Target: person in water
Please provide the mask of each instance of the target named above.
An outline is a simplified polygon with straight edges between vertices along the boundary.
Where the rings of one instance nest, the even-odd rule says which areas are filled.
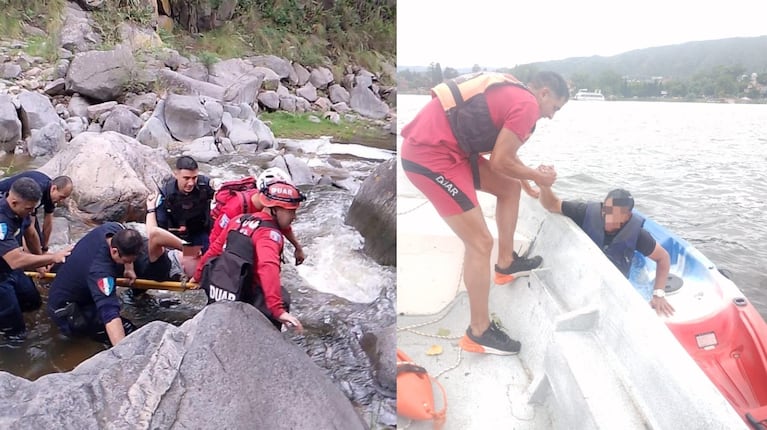
[[[621,189],[615,189],[609,192],[603,202],[564,201],[558,198],[550,187],[540,186],[539,202],[550,212],[564,215],[573,220],[594,242],[625,277],[629,277],[634,251],[638,251],[656,263],[656,274],[652,298],[650,304],[658,315],[669,316],[673,315],[674,309],[665,298],[665,285],[670,269],[670,258],[668,252],[654,240],[651,234],[642,228],[644,220],[640,215],[633,213],[634,199],[628,191]]]

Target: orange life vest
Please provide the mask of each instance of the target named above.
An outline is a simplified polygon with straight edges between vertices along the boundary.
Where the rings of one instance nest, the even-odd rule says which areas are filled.
[[[512,85],[530,91],[523,83],[510,74],[491,72],[478,72],[478,73],[463,75],[444,82],[431,89],[432,96],[438,98],[445,111],[453,133],[461,149],[468,154],[472,165],[475,187],[479,189],[478,154],[492,151],[501,129],[493,123],[485,95],[486,91],[493,86],[502,85]]]

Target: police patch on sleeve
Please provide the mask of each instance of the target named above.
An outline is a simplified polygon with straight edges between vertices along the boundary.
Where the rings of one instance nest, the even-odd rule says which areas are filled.
[[[225,228],[228,224],[229,220],[228,216],[226,214],[222,214],[219,220],[219,225],[221,228]]]
[[[97,280],[97,286],[102,293],[107,296],[111,295],[115,288],[115,279],[112,277],[104,277]]]
[[[270,238],[274,241],[278,243],[281,243],[282,241],[282,235],[281,233],[274,230],[271,230],[270,233]]]
[[[0,240],[4,240],[6,238],[8,231],[8,227],[6,223],[0,223]]]

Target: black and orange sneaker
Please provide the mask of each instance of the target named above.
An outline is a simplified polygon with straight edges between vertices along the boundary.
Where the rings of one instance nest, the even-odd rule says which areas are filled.
[[[506,268],[501,268],[496,263],[494,282],[497,285],[501,285],[509,283],[520,277],[529,275],[533,269],[538,268],[542,262],[542,257],[538,256],[534,256],[530,258],[524,257],[520,257],[515,251],[513,254],[514,258],[513,262]]]
[[[465,335],[459,340],[459,346],[464,350],[469,352],[502,355],[515,355],[521,350],[521,343],[511,338],[492,320],[490,325],[481,336],[477,337],[472,334],[470,326],[466,331]]]

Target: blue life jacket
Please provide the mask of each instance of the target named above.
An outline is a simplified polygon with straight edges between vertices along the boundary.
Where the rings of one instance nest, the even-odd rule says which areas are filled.
[[[605,224],[602,212],[602,204],[597,202],[587,203],[586,213],[581,227],[584,231],[602,250],[605,254],[622,273],[628,278],[629,273],[631,266],[638,239],[644,223],[644,218],[635,212],[632,212],[632,216],[628,222],[620,229],[612,241],[609,245],[605,245]]]

